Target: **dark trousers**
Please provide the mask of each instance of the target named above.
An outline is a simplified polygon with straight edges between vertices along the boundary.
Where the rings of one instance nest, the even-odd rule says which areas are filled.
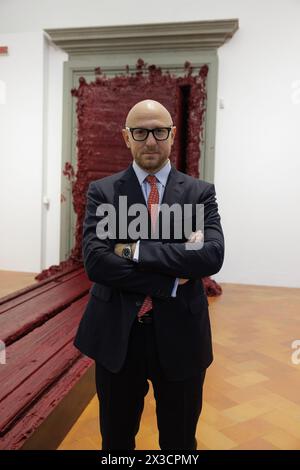
[[[195,436],[197,423],[201,412],[202,404],[202,389],[206,371],[201,370],[197,376],[183,381],[169,381],[165,379],[159,363],[155,339],[154,324],[141,324],[135,321],[131,331],[127,355],[124,365],[119,373],[113,373],[104,368],[100,363],[96,363],[96,384],[100,407],[100,429],[102,437],[102,450],[135,450],[135,437],[139,429],[140,421],[144,405],[144,399],[149,389],[148,378],[152,382],[156,404],[157,423],[159,432],[159,445],[162,450],[191,450],[196,449],[197,443]]]

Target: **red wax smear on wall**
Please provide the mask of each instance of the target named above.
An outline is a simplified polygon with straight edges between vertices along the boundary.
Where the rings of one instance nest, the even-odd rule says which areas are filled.
[[[77,142],[77,172],[75,176],[72,164],[67,163],[63,173],[72,183],[73,208],[77,216],[75,243],[69,259],[42,272],[36,279],[41,279],[68,267],[75,263],[82,263],[82,227],[85,213],[86,193],[90,182],[126,168],[132,161],[132,157],[123,140],[121,132],[124,125],[128,111],[134,104],[144,99],[153,99],[162,103],[170,112],[174,123],[177,127],[177,134],[170,158],[171,162],[179,169],[197,178],[199,177],[200,144],[203,140],[204,118],[206,98],[206,79],[208,71],[207,65],[202,66],[199,73],[193,75],[193,68],[189,62],[184,63],[184,76],[178,77],[162,70],[154,65],[147,66],[142,59],[138,59],[135,73],[130,73],[127,66],[124,74],[112,77],[107,77],[102,73],[100,68],[95,69],[95,81],[88,83],[82,76],[79,80],[79,87],[71,90],[72,96],[77,98],[76,108],[78,125]]]

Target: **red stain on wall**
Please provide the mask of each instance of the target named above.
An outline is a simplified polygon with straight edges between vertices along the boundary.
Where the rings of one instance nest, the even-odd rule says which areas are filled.
[[[66,176],[69,181],[73,182],[75,179],[75,172],[71,163],[70,162],[66,162],[65,165],[63,172],[63,175]]]

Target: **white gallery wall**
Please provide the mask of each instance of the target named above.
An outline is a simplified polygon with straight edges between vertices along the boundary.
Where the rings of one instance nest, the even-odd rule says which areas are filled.
[[[41,32],[26,33],[0,34],[0,44],[9,45],[9,56],[0,58],[0,80],[5,83],[5,92],[2,97],[0,107],[0,262],[0,269],[8,269],[35,272],[39,270],[41,257],[42,210],[41,204],[42,182],[43,148],[43,36]]]
[[[83,3],[77,0],[0,0],[0,44],[9,46],[9,55],[0,57],[0,269],[36,272],[59,261],[62,99],[63,61],[67,59],[67,55],[49,43],[43,34],[43,29],[54,28],[238,18],[240,29],[229,42],[219,49],[218,100],[222,100],[224,107],[217,109],[215,183],[226,242],[226,256],[222,271],[214,277],[217,281],[280,286],[300,287],[300,275],[298,267],[300,260],[300,186],[299,182],[300,168],[300,57],[300,3],[296,0],[187,0],[183,2],[172,0],[145,2],[138,0],[120,1],[87,0]],[[49,209],[43,203],[43,196],[48,196]]]

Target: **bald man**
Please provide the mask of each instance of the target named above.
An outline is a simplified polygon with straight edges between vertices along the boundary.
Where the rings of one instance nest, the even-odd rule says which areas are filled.
[[[96,361],[96,384],[100,407],[100,426],[103,450],[133,450],[150,381],[154,390],[160,449],[165,450],[192,450],[197,448],[196,429],[202,406],[202,390],[206,370],[213,360],[208,305],[201,278],[218,272],[222,266],[224,254],[224,241],[216,199],[214,185],[201,181],[176,170],[169,159],[176,132],[171,115],[165,107],[153,100],[145,100],[138,103],[129,111],[123,131],[123,138],[133,157],[133,162],[128,168],[116,174],[90,183],[87,195],[86,213],[83,230],[83,255],[86,272],[93,284],[90,297],[76,336],[74,345],[82,352]],[[185,209],[188,204],[192,209],[192,225],[190,233],[178,233],[178,228],[185,224]],[[165,230],[166,218],[162,209],[174,205],[182,211],[168,219],[169,231]],[[200,230],[197,224],[197,209],[204,206],[204,223]],[[137,206],[142,216],[137,225],[133,215]],[[133,222],[142,229],[138,234],[131,230]],[[102,232],[105,224],[111,225],[107,233]],[[124,236],[124,223],[128,230]]]

